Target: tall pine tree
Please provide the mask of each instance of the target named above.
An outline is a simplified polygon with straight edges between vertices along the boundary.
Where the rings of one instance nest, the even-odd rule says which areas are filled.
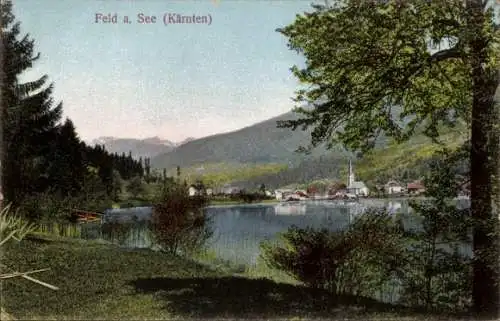
[[[39,164],[43,163],[44,156],[50,149],[50,143],[57,134],[57,123],[61,120],[62,108],[61,103],[55,106],[52,97],[52,85],[47,86],[47,76],[45,75],[34,81],[23,83],[19,82],[19,76],[32,67],[35,61],[39,58],[39,54],[34,55],[34,40],[30,39],[29,35],[20,38],[20,23],[15,21],[10,0],[0,3],[1,50],[3,54],[2,65],[1,99],[2,105],[2,178],[3,190],[6,200],[18,204],[24,196],[36,189],[37,178],[44,173],[37,172],[40,168]]]
[[[43,186],[44,191],[50,187],[52,191],[65,196],[76,196],[81,192],[86,170],[84,163],[80,141],[76,133],[75,128],[71,120],[66,119],[65,123],[58,128],[56,139],[52,142],[50,154],[46,157],[47,179],[48,186]]]

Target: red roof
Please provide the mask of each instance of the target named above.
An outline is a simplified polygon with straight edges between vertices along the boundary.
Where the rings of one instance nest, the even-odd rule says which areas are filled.
[[[416,182],[412,183],[408,183],[407,186],[408,189],[423,189],[425,188],[423,184],[419,182]]]

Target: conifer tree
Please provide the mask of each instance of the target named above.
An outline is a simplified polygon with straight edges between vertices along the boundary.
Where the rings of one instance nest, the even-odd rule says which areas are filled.
[[[80,142],[76,132],[72,120],[66,119],[65,123],[58,128],[57,136],[52,145],[52,149],[46,165],[49,170],[49,182],[55,191],[62,192],[63,194],[75,196],[81,191],[86,169],[85,170]]]
[[[29,193],[36,189],[36,179],[45,173],[38,172],[45,156],[50,149],[50,142],[57,134],[57,124],[61,120],[62,104],[54,105],[52,94],[53,86],[47,84],[48,77],[45,75],[33,81],[22,83],[18,80],[20,75],[31,68],[40,55],[35,53],[34,42],[27,34],[21,38],[20,23],[15,21],[10,0],[0,3],[1,51],[3,55],[1,70],[2,70],[1,94],[2,112],[2,176],[3,192],[6,200],[17,204]]]

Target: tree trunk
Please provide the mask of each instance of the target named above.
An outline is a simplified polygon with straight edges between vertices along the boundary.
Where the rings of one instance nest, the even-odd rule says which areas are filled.
[[[491,315],[498,314],[499,290],[496,281],[496,269],[498,265],[490,258],[497,257],[498,249],[497,237],[493,233],[498,223],[498,214],[494,213],[493,204],[495,200],[495,173],[498,168],[498,154],[494,151],[498,150],[498,133],[495,129],[497,125],[496,121],[494,95],[499,83],[498,73],[489,66],[487,49],[489,45],[488,38],[484,29],[485,17],[481,0],[467,0],[467,20],[469,36],[470,61],[472,76],[473,97],[472,108],[470,161],[471,165],[471,213],[475,223],[473,235],[473,252],[474,256],[473,269],[473,286],[472,293],[475,312]]]
[[[3,182],[4,160],[4,126],[5,118],[4,120],[5,113],[4,109],[6,108],[5,104],[4,89],[4,78],[5,80],[4,70],[5,66],[4,65],[4,40],[3,29],[0,28],[0,199],[0,212],[3,208],[3,204],[4,194]]]

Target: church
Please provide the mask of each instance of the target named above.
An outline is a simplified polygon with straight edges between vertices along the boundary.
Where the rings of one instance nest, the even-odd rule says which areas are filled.
[[[349,160],[348,176],[347,187],[347,192],[351,194],[353,194],[357,196],[365,196],[365,197],[369,195],[369,190],[365,184],[361,181],[356,181],[351,160]]]

